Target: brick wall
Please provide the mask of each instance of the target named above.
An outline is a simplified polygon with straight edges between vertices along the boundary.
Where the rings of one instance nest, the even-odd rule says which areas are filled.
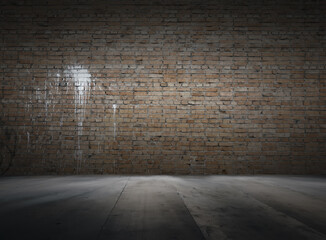
[[[153,174],[250,174],[269,173],[296,174],[326,174],[326,60],[325,52],[326,40],[326,1],[241,1],[237,0],[217,1],[151,1],[147,0],[139,1],[88,1],[84,0],[28,1],[16,0],[0,2],[1,63],[0,75],[1,83],[0,104],[1,144],[1,171],[7,174],[98,174],[102,173]]]

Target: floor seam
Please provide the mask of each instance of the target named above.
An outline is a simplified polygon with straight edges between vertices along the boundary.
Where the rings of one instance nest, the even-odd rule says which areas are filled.
[[[252,194],[247,192],[236,186],[233,186],[233,188],[238,190],[239,191],[240,191],[249,198],[258,202],[259,202],[267,207],[271,210],[282,214],[295,221],[305,226],[309,229],[313,230],[314,232],[319,234],[323,236],[323,237],[326,236],[324,233],[312,226],[308,223],[305,221],[301,221],[303,220],[297,217],[298,216],[293,216],[293,214],[287,212],[281,209],[277,208],[266,202],[265,201],[258,198]],[[264,185],[265,184],[259,183],[260,184]]]
[[[325,199],[320,198],[317,196],[305,193],[306,192],[299,191],[290,187],[281,185],[282,184],[274,183],[260,182],[255,180],[251,181],[257,184],[268,186],[275,188],[279,188],[284,190],[288,192],[291,192],[296,193],[302,195],[306,197],[313,198],[322,202],[325,202]]]
[[[176,190],[177,194],[180,198],[183,204],[186,209],[186,210],[193,220],[198,229],[202,236],[203,237],[201,238],[206,240],[207,238],[206,239],[205,235],[201,229],[191,213],[184,200],[183,197],[182,197],[180,192],[179,192],[177,187],[175,186],[174,186]]]
[[[117,198],[117,199],[114,205],[108,214],[108,215],[103,224],[101,227],[101,229],[96,239],[100,239],[101,236],[105,226],[110,219],[111,216],[113,211],[115,208],[117,204],[120,199],[120,198],[126,187],[128,182],[129,182],[130,177],[128,177],[126,182],[119,195]]]

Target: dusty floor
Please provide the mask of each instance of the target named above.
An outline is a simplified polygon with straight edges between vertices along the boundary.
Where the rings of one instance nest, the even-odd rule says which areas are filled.
[[[326,239],[326,177],[286,176],[168,176],[76,176],[54,177],[6,177],[0,179],[0,239],[108,239],[112,240],[119,239],[239,239],[243,240],[250,239],[287,239]]]

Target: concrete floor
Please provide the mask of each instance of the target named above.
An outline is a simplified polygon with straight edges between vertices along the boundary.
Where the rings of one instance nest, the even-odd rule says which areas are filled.
[[[50,177],[6,177],[0,179],[0,239],[110,239],[185,239],[189,240],[196,239],[265,239],[287,239],[326,239],[326,177],[282,176],[145,176],[74,176]]]

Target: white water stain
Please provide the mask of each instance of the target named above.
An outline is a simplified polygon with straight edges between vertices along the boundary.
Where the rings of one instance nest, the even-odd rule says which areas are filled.
[[[30,133],[27,131],[26,135],[27,133],[27,149],[29,153],[30,148],[29,150],[30,146]]]
[[[116,139],[116,113],[117,105],[115,104],[113,104],[113,115],[114,129],[114,142]]]
[[[83,155],[83,151],[81,149],[80,142],[80,138],[83,134],[83,123],[85,119],[86,106],[88,102],[90,95],[92,79],[91,81],[91,75],[88,70],[79,65],[74,66],[69,66],[64,72],[67,78],[71,78],[73,82],[74,99],[75,107],[75,116],[77,120],[77,132],[78,136],[77,143],[77,148],[75,153],[75,157],[77,161],[77,172],[79,172],[81,165]]]
[[[37,101],[41,100],[42,92],[39,87],[38,89],[37,87],[36,92],[36,99]]]
[[[44,85],[44,104],[46,118],[48,115],[48,103],[47,88],[47,80],[45,80]]]
[[[63,125],[63,116],[61,116],[60,119],[60,127],[64,126]]]
[[[87,69],[85,69],[80,66],[70,66],[65,72],[68,77],[72,78],[74,82],[74,94],[75,108],[75,113],[79,107],[81,109],[82,117],[86,116],[85,115],[85,111],[84,107],[88,100],[90,95],[91,83],[92,82],[91,77]]]

